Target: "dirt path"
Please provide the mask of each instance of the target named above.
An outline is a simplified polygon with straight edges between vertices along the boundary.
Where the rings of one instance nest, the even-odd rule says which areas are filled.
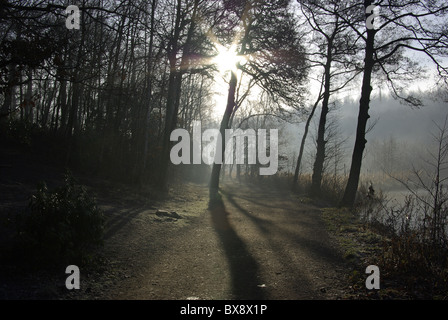
[[[346,286],[344,264],[326,231],[318,209],[312,206],[299,203],[289,192],[255,185],[234,185],[224,184],[223,189],[224,209],[212,212],[207,207],[207,191],[205,186],[191,185],[173,200],[148,207],[144,205],[131,208],[125,204],[114,204],[105,208],[109,218],[106,235],[105,255],[110,257],[108,269],[102,275],[87,275],[85,289],[73,295],[73,299],[83,292],[84,298],[105,299],[273,299],[283,300],[304,299],[335,299],[343,297]],[[175,211],[184,218],[178,219],[159,217],[154,214],[159,205],[170,211]]]

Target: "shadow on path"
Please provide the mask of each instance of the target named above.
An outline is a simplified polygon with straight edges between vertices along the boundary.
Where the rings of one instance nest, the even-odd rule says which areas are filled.
[[[107,218],[105,224],[105,228],[104,237],[105,241],[113,236],[121,229],[133,220],[133,219],[146,209],[142,208],[134,208],[126,210],[118,210],[114,208],[105,212]]]
[[[233,229],[228,219],[229,212],[226,209],[223,201],[217,201],[210,205],[209,210],[211,214],[212,224],[219,237],[227,258],[229,264],[231,275],[234,299],[240,299],[261,300],[265,298],[262,288],[259,287],[258,272],[259,268],[256,260],[252,257],[244,243]]]
[[[243,208],[236,198],[242,199],[250,202],[257,203],[248,197],[240,196],[236,196],[233,194],[223,192],[230,204],[252,221],[255,226],[265,235],[271,237],[275,234],[281,235],[298,244],[297,247],[307,251],[332,264],[337,263],[342,263],[340,255],[329,244],[321,240],[326,237],[326,233],[325,229],[319,228],[316,222],[318,218],[306,219],[307,217],[297,209],[291,211],[294,215],[291,220],[291,223],[296,222],[297,227],[301,226],[305,232],[301,233],[296,230],[288,230],[279,225],[260,217],[258,217],[249,211]],[[265,208],[269,207],[262,201],[258,201],[257,205]],[[273,205],[273,207],[278,209],[278,206]]]
[[[236,190],[229,188],[222,190],[223,200],[231,212],[237,217],[238,225],[235,226],[235,230],[242,235],[242,239],[254,254],[254,258],[259,262],[259,274],[270,289],[264,293],[274,297],[284,299],[319,299],[336,296],[338,288],[336,282],[339,278],[338,270],[344,267],[343,261],[339,253],[332,244],[317,208],[302,205],[290,197],[289,193],[266,189],[259,186],[250,186],[246,189],[240,188]],[[244,232],[243,236],[240,232]]]

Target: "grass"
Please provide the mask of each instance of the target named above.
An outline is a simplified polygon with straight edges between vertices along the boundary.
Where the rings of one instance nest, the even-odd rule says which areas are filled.
[[[402,246],[402,239],[385,235],[375,228],[370,226],[359,218],[355,211],[344,208],[322,208],[322,215],[327,228],[336,240],[340,248],[343,257],[351,268],[349,272],[350,289],[345,298],[350,299],[396,299],[400,300],[417,299],[444,300],[448,299],[448,270],[440,272],[435,276],[426,270],[419,267],[420,263],[414,260],[415,256],[419,256],[419,252],[414,252],[414,254],[408,257],[401,255],[396,251]],[[365,286],[365,282],[368,276],[365,272],[368,265],[377,265],[380,270],[380,290],[368,290]]]
[[[323,217],[328,229],[336,238],[342,251],[343,256],[349,260],[353,260],[356,264],[362,262],[373,253],[377,252],[381,248],[380,244],[383,238],[369,229],[360,221],[352,211],[344,208],[322,208]],[[374,264],[372,260],[369,264]]]
[[[380,258],[386,238],[366,226],[357,216],[354,211],[344,208],[323,208],[322,215],[328,229],[335,238],[339,245],[343,257],[347,262],[350,267],[349,276],[350,286],[345,299],[405,299],[406,295],[403,291],[397,290],[393,287],[388,287],[389,280],[381,272],[381,265],[380,268],[380,290],[368,290],[364,284],[368,276],[365,271],[368,265],[380,265]]]

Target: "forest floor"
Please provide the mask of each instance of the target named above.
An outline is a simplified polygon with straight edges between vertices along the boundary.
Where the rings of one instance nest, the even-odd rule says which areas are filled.
[[[336,242],[329,233],[323,220],[320,208],[304,202],[287,190],[258,183],[241,184],[231,181],[222,183],[222,194],[225,207],[219,212],[212,212],[208,207],[208,190],[206,185],[190,183],[180,184],[170,189],[170,196],[162,200],[152,201],[151,195],[135,192],[124,186],[80,176],[77,181],[86,185],[96,194],[98,203],[104,211],[106,218],[104,245],[92,265],[80,269],[81,281],[79,290],[68,290],[65,286],[65,266],[56,266],[50,270],[22,270],[4,260],[0,265],[0,299],[138,299],[162,300],[193,299],[260,299],[280,300],[345,299],[350,285],[347,279],[350,269],[343,258]],[[18,157],[8,166],[3,168],[0,182],[2,223],[3,246],[7,233],[6,214],[23,207],[37,182],[43,179],[50,181],[59,179],[58,172],[43,164]],[[3,151],[2,161],[17,156],[14,150]],[[170,217],[156,214],[158,209],[176,213],[178,217]]]
[[[218,212],[208,209],[208,195],[206,186],[187,184],[178,190],[174,198],[158,204],[153,204],[151,208],[128,208],[121,212],[115,212],[116,223],[110,226],[107,235],[106,256],[115,257],[114,264],[126,267],[125,278],[108,288],[93,292],[93,297],[103,299],[277,299],[336,299],[344,297],[345,279],[344,263],[325,229],[318,208],[301,204],[287,192],[255,185],[224,184],[222,191],[225,209]],[[178,213],[182,218],[161,218],[154,214],[158,208]]]

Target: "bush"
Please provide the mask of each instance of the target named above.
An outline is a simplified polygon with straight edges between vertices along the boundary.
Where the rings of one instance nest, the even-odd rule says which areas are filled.
[[[94,198],[90,195],[85,187],[77,184],[71,175],[67,173],[63,186],[51,191],[44,182],[39,186],[37,191],[31,198],[27,211],[23,216],[20,225],[19,234],[26,248],[31,251],[32,257],[38,263],[76,262],[81,264],[88,256],[89,250],[102,244],[104,221],[103,213],[97,206]]]
[[[433,237],[434,226],[428,218],[433,215],[433,210],[429,207],[425,206],[424,195],[409,194],[402,203],[391,201],[380,193],[380,195],[360,202],[356,208],[360,219],[371,229],[383,235],[382,249],[376,258],[376,263],[385,275],[391,279],[396,278],[389,285],[401,283],[411,296],[428,297],[442,296],[446,298],[446,294],[448,287],[448,251],[446,246]]]

